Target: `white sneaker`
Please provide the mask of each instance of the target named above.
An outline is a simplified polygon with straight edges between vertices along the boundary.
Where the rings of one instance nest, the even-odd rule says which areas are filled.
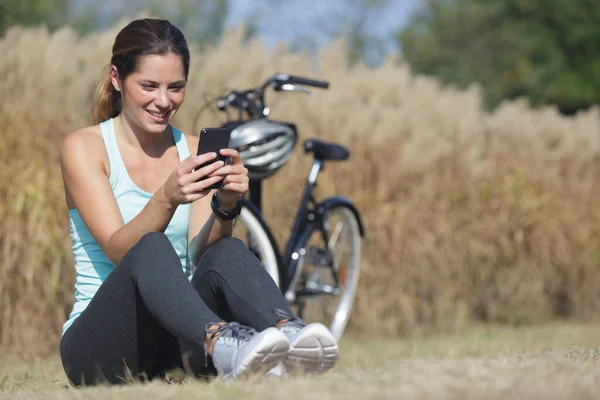
[[[278,309],[272,311],[283,319],[287,317],[288,321],[278,329],[286,335],[290,343],[287,357],[283,362],[284,367],[283,372],[300,367],[306,371],[312,373],[323,373],[334,367],[339,357],[339,348],[336,340],[328,329],[322,323],[312,323],[307,325],[300,319],[285,311]],[[278,371],[275,368],[274,374]]]
[[[285,334],[275,328],[269,328],[259,333],[252,328],[232,322],[213,329],[207,329],[208,334],[219,334],[213,347],[212,360],[219,376],[224,379],[238,378],[262,370],[270,369],[284,360],[287,356],[289,348],[289,341]]]

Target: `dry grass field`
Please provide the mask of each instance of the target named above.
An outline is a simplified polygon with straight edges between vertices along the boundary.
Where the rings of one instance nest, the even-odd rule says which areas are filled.
[[[484,399],[488,400],[511,399],[545,399],[596,399],[600,386],[600,338],[598,325],[553,324],[544,327],[511,329],[477,327],[460,336],[433,336],[426,339],[377,341],[357,340],[343,341],[340,363],[332,371],[320,377],[287,376],[282,379],[267,380],[256,377],[244,382],[227,383],[213,381],[208,383],[187,379],[180,380],[175,384],[160,383],[132,384],[120,387],[102,387],[75,389],[68,386],[57,357],[26,362],[3,362],[0,368],[0,398],[16,400],[51,399],[126,399],[137,400],[201,398],[205,399],[250,398],[295,400],[300,399],[420,399]]]
[[[321,50],[314,66],[307,55],[290,53],[282,47],[270,51],[259,40],[242,44],[242,32],[229,32],[219,46],[201,54],[195,51],[186,101],[175,122],[185,132],[197,134],[201,126],[215,126],[225,117],[207,109],[194,123],[197,111],[210,96],[256,85],[273,72],[301,74],[332,82],[329,91],[315,91],[311,97],[295,94],[267,94],[275,118],[296,122],[303,140],[312,137],[344,143],[353,152],[350,161],[329,166],[322,176],[318,198],[336,193],[351,198],[363,214],[367,230],[359,289],[347,337],[390,339],[439,332],[465,332],[474,321],[518,326],[545,323],[556,318],[591,322],[600,312],[600,184],[600,113],[597,108],[566,119],[552,109],[532,110],[521,101],[507,103],[491,114],[484,112],[478,87],[463,91],[440,87],[436,80],[414,75],[400,60],[391,59],[375,70],[358,66],[348,71],[339,42]],[[50,35],[45,29],[12,28],[0,42],[0,295],[0,346],[22,356],[54,354],[61,327],[72,304],[74,279],[67,216],[58,162],[58,151],[64,134],[90,123],[90,99],[108,61],[118,26],[109,31],[80,38],[67,28]],[[338,385],[353,397],[376,389],[385,397],[401,382],[427,396],[427,389],[451,396],[455,374],[469,375],[457,387],[469,381],[478,393],[494,387],[501,391],[504,381],[552,388],[561,382],[549,376],[557,371],[597,382],[597,369],[588,353],[569,350],[506,359],[479,349],[486,359],[445,359],[430,363],[417,357],[404,361],[409,341],[391,345],[398,351],[397,360],[385,358],[391,367],[382,371],[378,365],[355,369],[364,348],[349,342],[348,354],[356,354],[357,359],[349,359],[327,380],[316,380],[335,398],[334,386]],[[298,148],[290,163],[266,183],[266,216],[281,243],[287,236],[310,162]],[[32,369],[43,378],[32,386],[26,375],[2,385],[12,397],[36,397],[38,383],[64,398],[81,395],[53,387],[52,378],[58,376],[53,360]],[[220,397],[223,390],[246,391],[244,386],[233,388],[185,386],[181,388],[161,387],[158,396],[168,397],[175,391],[207,390],[206,396]],[[147,397],[154,396],[152,386],[138,390]],[[578,385],[573,378],[572,387],[585,395],[585,386]],[[253,389],[273,396],[262,383]],[[294,393],[304,382],[300,380],[291,382]],[[548,368],[536,369],[548,359]],[[361,385],[362,379],[378,385]],[[534,382],[523,381],[529,373]],[[494,382],[496,371],[503,377]]]

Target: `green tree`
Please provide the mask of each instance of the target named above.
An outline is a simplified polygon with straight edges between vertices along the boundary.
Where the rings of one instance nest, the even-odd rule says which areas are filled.
[[[0,36],[4,34],[9,27],[13,25],[36,26],[42,24],[47,25],[49,29],[54,30],[62,25],[66,22],[69,9],[69,0],[0,0]]]
[[[325,36],[326,40],[345,38],[347,55],[349,65],[353,65],[359,62],[365,62],[370,65],[375,65],[381,62],[386,53],[385,38],[374,32],[373,28],[384,13],[388,11],[391,0],[344,0],[342,5],[343,13],[328,14],[326,18],[319,18],[314,21],[314,28],[316,33]]]
[[[215,45],[222,36],[229,11],[229,0],[171,0],[167,2],[163,0],[88,0],[88,6],[77,16],[77,20],[88,21],[91,14],[96,18],[95,29],[103,29],[124,18],[134,18],[144,11],[155,17],[168,19],[183,31],[188,41],[198,44],[201,48],[206,45]],[[90,14],[90,10],[97,10],[101,7],[103,11],[102,16],[95,11]]]
[[[473,82],[479,82],[483,87],[487,108],[493,108],[503,100],[524,96],[528,98],[532,105],[556,104],[563,113],[571,114],[600,102],[600,2],[596,0],[428,0],[426,6],[414,14],[406,28],[399,33],[397,38],[403,50],[404,56],[415,72],[436,76],[442,81],[464,87]]]
[[[154,0],[150,2],[149,10],[154,14],[168,19],[177,26],[181,28],[185,34],[187,39],[196,43],[202,48],[206,45],[216,45],[223,33],[227,16],[229,11],[229,0],[181,0],[166,2],[163,0]]]

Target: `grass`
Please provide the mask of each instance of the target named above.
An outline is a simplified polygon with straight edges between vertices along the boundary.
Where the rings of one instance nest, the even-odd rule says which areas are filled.
[[[245,397],[267,399],[363,399],[368,398],[391,399],[595,399],[600,386],[600,338],[598,325],[552,324],[538,327],[523,328],[477,327],[462,335],[383,341],[346,340],[341,343],[341,358],[336,368],[325,375],[317,377],[290,376],[280,380],[268,380],[253,378],[247,381],[226,384],[222,382],[201,383],[187,378],[177,384],[156,383],[130,385],[122,387],[103,387],[76,389],[68,387],[58,356],[26,362],[19,362],[5,357],[0,370],[0,398],[16,399],[149,399],[191,398],[220,399]]]
[[[302,141],[312,137],[344,144],[353,152],[348,162],[327,164],[314,197],[320,200],[335,194],[350,198],[361,213],[366,227],[358,292],[347,331],[356,337],[394,338],[414,334],[463,331],[473,321],[521,326],[545,323],[558,317],[589,321],[600,315],[600,134],[600,106],[567,119],[553,108],[533,109],[521,101],[510,101],[491,113],[485,112],[477,86],[462,91],[443,86],[435,79],[414,75],[407,64],[391,58],[378,68],[348,67],[341,42],[321,49],[315,59],[280,47],[273,50],[257,39],[245,42],[242,30],[227,32],[219,44],[201,54],[194,49],[185,102],[173,124],[190,135],[226,120],[213,106],[195,118],[208,98],[257,85],[274,72],[303,75],[330,81],[330,90],[314,90],[312,96],[267,92],[272,119],[296,123],[301,139],[286,167],[265,183],[263,196],[265,216],[281,246],[288,235],[311,163],[302,150]],[[50,33],[45,29],[12,27],[0,41],[0,234],[0,347],[39,356],[54,349],[72,306],[75,274],[58,152],[65,134],[90,124],[90,97],[110,62],[112,43],[123,23],[103,32],[79,38],[70,28]]]

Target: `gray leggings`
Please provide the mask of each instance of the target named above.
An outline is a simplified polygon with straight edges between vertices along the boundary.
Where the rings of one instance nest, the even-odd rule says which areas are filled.
[[[60,341],[60,354],[67,377],[76,386],[103,383],[117,384],[131,378],[147,380],[163,376],[166,371],[179,368],[197,377],[216,374],[210,358],[206,359],[203,344],[206,325],[222,321],[235,321],[261,331],[276,324],[279,318],[271,311],[276,308],[290,311],[287,301],[255,256],[238,239],[227,237],[218,241],[205,251],[190,283],[182,271],[178,256],[165,234],[153,232],[147,234],[127,252],[121,261],[103,283],[88,306],[65,333]]]

